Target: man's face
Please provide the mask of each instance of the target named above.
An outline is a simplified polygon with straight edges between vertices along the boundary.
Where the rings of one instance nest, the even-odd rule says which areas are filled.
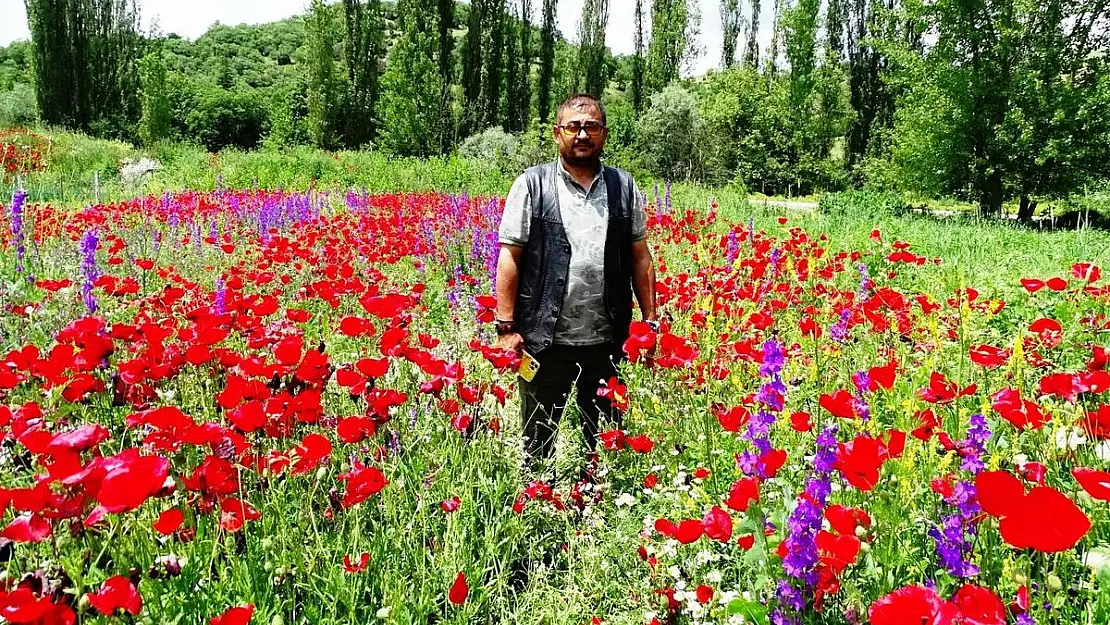
[[[554,134],[562,158],[570,165],[585,166],[596,164],[600,159],[608,131],[603,127],[600,111],[596,105],[587,102],[573,105],[562,112],[557,121]],[[578,129],[576,134],[570,134],[574,129]],[[568,125],[572,130],[567,130]]]

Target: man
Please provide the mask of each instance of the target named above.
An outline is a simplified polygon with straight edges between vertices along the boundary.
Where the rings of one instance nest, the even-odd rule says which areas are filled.
[[[656,327],[654,262],[646,239],[646,217],[643,198],[629,173],[602,164],[601,157],[607,136],[605,109],[598,99],[588,94],[575,94],[560,104],[553,133],[560,152],[558,160],[528,169],[514,183],[507,198],[499,232],[500,247],[496,278],[498,347],[526,351],[538,360],[540,368],[531,382],[519,377],[526,462],[532,470],[552,457],[555,435],[572,383],[577,389],[577,401],[591,466],[596,459],[596,441],[603,415],[619,427],[622,416],[609,399],[598,396],[598,389],[617,373],[632,318],[632,295],[634,290],[643,319]]]

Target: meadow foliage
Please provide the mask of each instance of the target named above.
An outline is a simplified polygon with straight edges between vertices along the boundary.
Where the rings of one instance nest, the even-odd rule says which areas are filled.
[[[1104,622],[1109,616],[1110,456],[1110,276],[1103,276],[1105,240],[1076,232],[1037,249],[1030,234],[997,227],[931,229],[919,221],[845,219],[842,215],[738,219],[718,206],[661,197],[649,205],[651,241],[656,250],[661,331],[634,322],[622,376],[601,389],[626,410],[625,429],[603,432],[601,470],[595,481],[577,481],[580,454],[565,433],[553,482],[523,472],[512,354],[493,349],[491,292],[500,199],[438,193],[284,192],[222,187],[212,192],[166,193],[70,210],[18,198],[0,212],[0,617],[11,623],[133,622],[296,623],[774,623],[971,624]],[[963,251],[975,248],[978,261],[963,267]]]

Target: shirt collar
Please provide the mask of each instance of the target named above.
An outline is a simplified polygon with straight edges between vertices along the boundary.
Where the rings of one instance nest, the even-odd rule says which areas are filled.
[[[556,160],[557,169],[567,183],[578,184],[572,175],[565,168],[561,157],[557,157]],[[604,163],[601,161],[599,169],[595,177],[591,180],[589,188],[586,189],[587,193],[591,192],[601,177],[605,167]]]

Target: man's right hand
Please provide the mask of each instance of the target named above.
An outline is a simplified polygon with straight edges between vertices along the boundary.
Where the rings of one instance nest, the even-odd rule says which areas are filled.
[[[511,350],[519,355],[522,352],[524,343],[523,337],[518,333],[510,333],[498,337],[496,346],[500,349],[505,350]]]

